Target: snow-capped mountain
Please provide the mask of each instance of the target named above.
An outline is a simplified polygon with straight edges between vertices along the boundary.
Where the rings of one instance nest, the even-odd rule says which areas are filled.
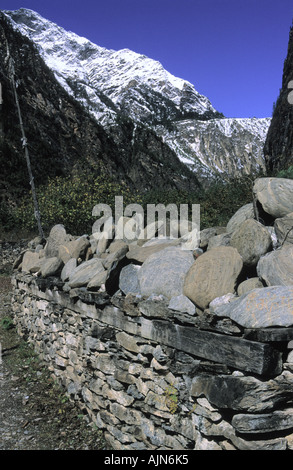
[[[203,178],[219,174],[230,175],[248,173],[252,170],[264,168],[263,147],[271,119],[226,119],[215,109],[207,98],[197,92],[192,84],[167,72],[159,62],[145,56],[126,49],[116,51],[103,48],[41,17],[38,13],[25,9],[14,11],[3,11],[13,28],[31,40],[37,47],[39,53],[64,89],[82,104],[109,133],[116,125],[122,114],[135,123],[132,138],[135,139],[135,129],[137,124],[150,128],[175,152],[181,161]]]

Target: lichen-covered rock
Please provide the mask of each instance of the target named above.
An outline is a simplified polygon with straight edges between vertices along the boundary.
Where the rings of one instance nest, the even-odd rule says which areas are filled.
[[[232,247],[221,246],[213,248],[202,255],[193,263],[186,276],[184,284],[184,294],[202,309],[206,309],[211,301],[226,294],[234,292],[237,279],[240,274],[243,267],[243,261],[236,249]]]

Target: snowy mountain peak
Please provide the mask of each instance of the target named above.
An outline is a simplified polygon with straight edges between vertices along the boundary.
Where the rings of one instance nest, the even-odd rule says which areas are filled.
[[[181,161],[203,178],[221,174],[226,176],[246,173],[265,168],[263,150],[266,136],[271,119],[225,119],[212,105],[208,98],[197,92],[191,83],[181,78],[176,77],[165,70],[161,63],[129,49],[111,50],[98,46],[87,39],[65,29],[44,18],[34,11],[23,8],[15,11],[3,11],[13,28],[31,40],[37,48],[39,53],[64,89],[82,104],[91,115],[108,131],[119,122],[121,115],[154,131],[161,140],[173,150]]]
[[[140,87],[144,88],[143,92],[152,95],[157,93],[167,100],[171,101],[181,113],[192,112],[203,117],[207,114],[216,115],[216,111],[206,97],[199,94],[194,88],[192,84],[167,72],[161,63],[145,56],[127,49],[116,51],[103,48],[94,44],[88,40],[64,29],[52,22],[45,19],[32,10],[22,9],[14,11],[4,11],[5,15],[9,18],[15,28],[34,42],[46,63],[55,73],[56,77],[67,90],[76,95],[77,91],[75,86],[73,91],[71,83],[73,79],[82,86],[83,90],[88,96],[89,105],[92,100],[92,93],[96,90],[105,94],[120,110],[124,111],[125,98]],[[153,113],[154,109],[144,109],[139,103],[139,97],[133,98],[137,103],[137,111],[131,115],[132,119],[143,120]],[[104,108],[97,110],[103,112]]]

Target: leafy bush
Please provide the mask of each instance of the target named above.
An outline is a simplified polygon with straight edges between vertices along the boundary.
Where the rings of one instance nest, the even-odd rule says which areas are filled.
[[[107,204],[114,210],[115,196],[123,196],[123,200],[125,204],[138,201],[139,197],[136,193],[121,183],[112,181],[106,175],[93,176],[83,172],[72,177],[56,177],[49,180],[48,184],[41,186],[37,189],[37,196],[44,230],[49,230],[54,224],[63,224],[68,232],[78,235],[91,232],[91,228],[94,221],[92,214],[92,210],[95,205],[101,203]],[[34,215],[34,209],[31,194],[25,196],[14,211],[14,218],[22,228],[31,229],[36,228],[36,221]]]
[[[282,178],[284,178],[293,179],[293,164],[286,169],[287,170],[282,170],[277,173],[277,177]]]
[[[225,226],[234,213],[242,206],[252,202],[252,192],[254,177],[244,177],[232,178],[227,181],[216,181],[206,190],[201,201],[201,229],[213,226]]]
[[[95,205],[101,203],[107,204],[111,207],[113,215],[115,214],[115,196],[123,196],[124,209],[129,203],[136,203],[141,205],[146,215],[147,204],[162,204],[166,206],[170,204],[176,204],[179,213],[180,204],[188,204],[190,219],[192,212],[192,204],[200,204],[201,229],[218,225],[225,226],[232,215],[243,205],[252,201],[252,188],[254,179],[250,177],[233,178],[228,181],[217,181],[213,183],[204,191],[193,192],[174,190],[163,191],[155,189],[146,193],[140,193],[119,182],[115,182],[103,174],[96,176],[81,172],[73,177],[57,177],[49,179],[49,183],[36,189],[37,193],[43,228],[47,232],[53,225],[61,223],[65,226],[66,230],[74,235],[80,235],[84,233],[91,233],[93,223],[92,210]],[[31,194],[27,194],[9,216],[21,229],[32,230],[36,229],[36,222]]]

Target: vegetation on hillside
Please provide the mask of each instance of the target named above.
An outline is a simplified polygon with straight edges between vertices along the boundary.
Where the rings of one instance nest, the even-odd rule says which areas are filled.
[[[103,175],[96,177],[84,172],[74,176],[50,178],[47,184],[37,187],[37,193],[43,228],[47,232],[57,223],[63,224],[68,232],[74,235],[80,235],[86,233],[90,233],[95,219],[92,215],[92,209],[96,204],[103,203],[111,207],[113,215],[115,214],[115,196],[123,196],[123,209],[130,203],[136,203],[141,205],[146,213],[148,204],[175,204],[179,209],[181,204],[187,204],[191,216],[192,204],[200,204],[201,228],[216,225],[225,225],[234,212],[242,205],[252,201],[252,190],[253,178],[234,178],[227,182],[217,181],[204,191],[194,193],[185,191],[174,190],[164,191],[157,189],[143,193],[139,193],[116,181],[112,181],[107,177]],[[36,230],[36,221],[34,215],[33,201],[30,192],[20,199],[19,203],[11,207],[5,206],[0,209],[0,221],[3,229],[9,231],[16,227],[21,230],[32,231]]]
[[[58,176],[50,179],[47,183],[38,187],[37,192],[43,227],[46,233],[57,223],[63,224],[68,232],[74,235],[80,235],[86,233],[90,234],[95,219],[92,215],[92,209],[96,204],[103,203],[111,207],[113,215],[115,214],[115,196],[123,196],[123,209],[130,203],[136,203],[142,206],[146,214],[148,204],[162,204],[166,206],[170,204],[175,204],[179,210],[181,204],[188,204],[190,217],[193,204],[200,204],[200,225],[201,229],[213,226],[225,226],[232,215],[242,206],[252,201],[252,189],[254,180],[258,175],[233,178],[227,181],[214,181],[207,189],[196,192],[173,190],[163,191],[158,188],[144,193],[132,190],[124,184],[117,181],[112,180],[102,172],[98,176],[82,171],[77,175],[65,177]],[[18,204],[10,207],[6,205],[0,206],[0,222],[3,230],[10,231],[16,227],[20,230],[33,232],[37,231],[32,198],[29,192],[20,199]],[[293,179],[293,165],[286,169],[279,172],[274,176]]]

